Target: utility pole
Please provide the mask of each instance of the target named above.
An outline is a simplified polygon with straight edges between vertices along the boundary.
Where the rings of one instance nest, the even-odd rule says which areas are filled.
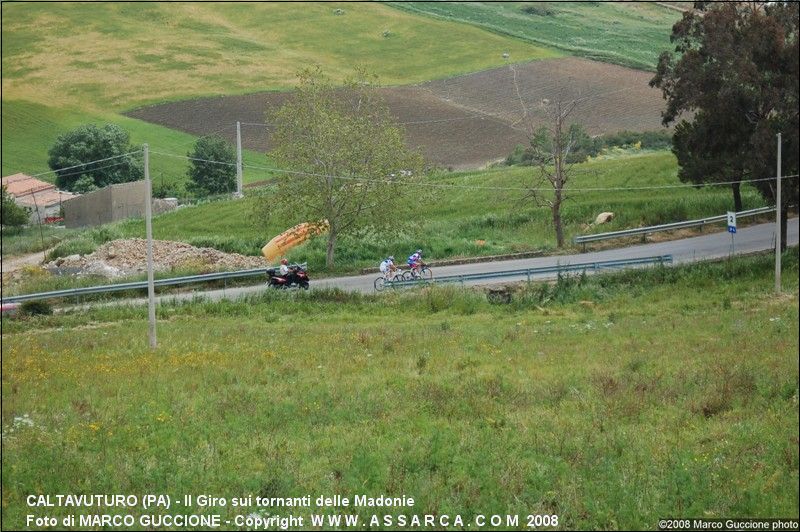
[[[782,216],[781,189],[781,133],[777,133],[777,177],[776,200],[776,233],[775,256],[775,289],[776,293],[781,293],[781,275],[782,229],[781,220]]]
[[[44,252],[43,263],[47,256],[47,250],[45,247],[43,236],[43,230],[42,225],[41,212],[38,206],[38,203],[36,199],[36,193],[34,188],[31,188],[32,193],[31,195],[33,200],[37,215],[38,222],[42,248],[43,248],[43,254]]]
[[[149,343],[150,348],[154,350],[157,346],[156,335],[156,324],[154,290],[153,252],[152,229],[152,197],[151,182],[149,168],[149,148],[148,144],[143,144],[143,153],[145,184],[145,208],[146,230],[147,246],[146,244],[147,256],[148,298]]]
[[[242,158],[241,135],[240,121],[237,121],[236,125],[237,135],[237,162],[236,166],[237,182],[237,188],[236,197],[243,197],[243,186],[242,181],[243,177],[242,166]]]

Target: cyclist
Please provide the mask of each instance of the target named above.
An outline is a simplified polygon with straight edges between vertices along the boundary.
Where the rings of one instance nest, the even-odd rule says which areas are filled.
[[[389,256],[380,263],[380,270],[383,275],[385,280],[389,281],[393,280],[393,279],[396,274],[397,268],[394,262],[394,256]]]
[[[416,252],[408,257],[407,263],[411,269],[412,273],[415,277],[420,277],[420,268],[425,265],[422,259],[422,250],[417,248]]]

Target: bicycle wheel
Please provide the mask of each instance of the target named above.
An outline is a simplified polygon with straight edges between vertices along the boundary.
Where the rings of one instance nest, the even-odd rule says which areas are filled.
[[[401,280],[406,281],[410,281],[414,280],[414,278],[413,274],[410,270],[408,271],[404,271],[402,274]]]
[[[376,291],[382,291],[384,288],[385,284],[385,280],[383,276],[376,278],[374,282],[374,287]]]
[[[433,277],[432,271],[426,266],[420,270],[420,273],[421,279],[425,280],[430,281]]]

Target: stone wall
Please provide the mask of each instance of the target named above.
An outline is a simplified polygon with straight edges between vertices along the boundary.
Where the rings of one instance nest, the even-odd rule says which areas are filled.
[[[66,228],[89,227],[129,218],[142,218],[145,213],[145,181],[140,181],[127,183],[115,184],[70,200],[63,203]],[[178,203],[165,200],[153,199],[153,214],[160,214],[176,207]]]

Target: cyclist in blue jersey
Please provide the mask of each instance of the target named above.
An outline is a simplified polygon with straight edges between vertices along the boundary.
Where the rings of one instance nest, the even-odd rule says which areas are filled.
[[[422,259],[422,250],[418,249],[416,252],[409,256],[407,262],[412,272],[415,277],[420,277],[420,268],[425,265]]]

